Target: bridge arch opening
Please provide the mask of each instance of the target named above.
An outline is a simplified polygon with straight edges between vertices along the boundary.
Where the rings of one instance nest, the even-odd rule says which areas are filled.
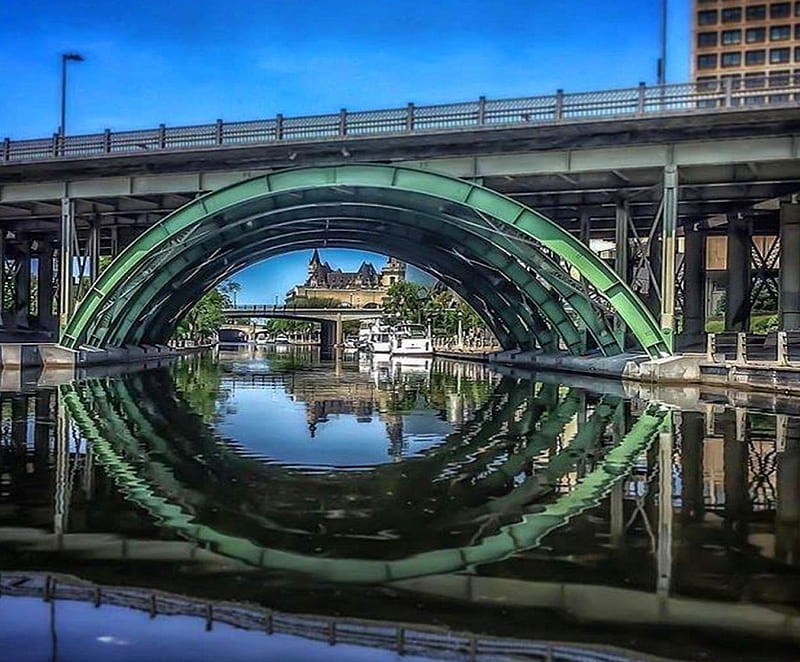
[[[436,276],[460,295],[488,324],[504,348],[560,350],[579,355],[589,350],[612,356],[624,350],[620,336],[612,331],[613,316],[625,323],[628,333],[650,357],[668,354],[667,342],[644,304],[606,264],[589,249],[549,219],[507,197],[473,183],[443,175],[397,166],[365,164],[289,169],[253,178],[205,195],[162,219],[117,257],[88,292],[64,328],[60,342],[69,348],[117,346],[165,342],[181,317],[203,293],[244,267],[282,253],[318,246],[353,248],[393,255]]]

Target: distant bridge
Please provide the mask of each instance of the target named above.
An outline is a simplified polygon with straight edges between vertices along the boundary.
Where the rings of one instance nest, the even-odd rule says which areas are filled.
[[[313,307],[297,307],[286,305],[245,305],[227,308],[222,311],[225,318],[234,319],[252,318],[257,319],[293,319],[323,322],[330,322],[379,318],[383,313],[383,309],[379,307],[370,308],[330,307],[325,308]]]
[[[344,341],[343,322],[348,321],[380,318],[384,310],[379,307],[364,308],[334,307],[323,308],[299,307],[284,305],[272,305],[256,304],[232,307],[223,310],[224,317],[229,320],[242,319],[288,319],[318,322],[321,324],[321,344],[323,349],[335,346],[342,346]],[[254,340],[259,333],[266,334],[267,330],[263,328],[246,328],[241,325],[222,325],[221,330],[233,328],[242,334],[242,340]]]

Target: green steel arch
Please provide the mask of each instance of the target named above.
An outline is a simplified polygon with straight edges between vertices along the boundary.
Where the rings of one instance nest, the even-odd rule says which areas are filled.
[[[476,184],[439,174],[396,166],[366,164],[291,169],[260,176],[207,194],[162,219],[117,257],[90,289],[62,331],[61,344],[72,349],[164,342],[185,311],[202,293],[236,271],[269,256],[311,245],[330,245],[365,248],[390,253],[437,275],[449,275],[449,283],[491,324],[505,348],[562,348],[576,355],[585,351],[587,337],[605,355],[623,351],[609,326],[612,314],[625,322],[632,336],[651,357],[669,354],[668,344],[643,302],[591,250],[549,219],[505,196]]]

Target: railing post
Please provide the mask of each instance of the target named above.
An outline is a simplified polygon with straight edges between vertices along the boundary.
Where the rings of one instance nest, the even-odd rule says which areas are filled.
[[[707,334],[707,343],[706,352],[708,361],[713,363],[715,361],[716,347],[716,334],[712,332]]]
[[[215,128],[215,141],[217,145],[223,145],[223,120],[217,118]]]
[[[10,161],[10,140],[7,136],[3,142],[3,161]]]
[[[554,110],[554,120],[559,123],[563,117],[564,93],[563,89],[558,89],[556,93],[555,105]]]
[[[786,331],[777,331],[777,363],[782,366],[786,366],[789,364],[788,347],[788,337]]]
[[[111,133],[110,129],[106,128],[103,135],[103,149],[104,153],[111,153]]]
[[[166,143],[165,124],[161,123],[158,128],[158,145],[160,149],[165,149]]]
[[[409,102],[407,105],[406,124],[406,131],[410,132],[414,131],[415,117],[415,106],[413,102]]]
[[[481,126],[485,124],[486,116],[486,96],[480,96],[478,102],[477,124]]]
[[[276,116],[276,140],[281,141],[283,138],[283,123],[284,119],[283,114],[279,113]]]
[[[347,109],[341,108],[339,114],[339,135],[342,136],[346,135],[347,131]]]
[[[641,115],[645,113],[646,87],[645,82],[640,82],[638,88],[637,110],[637,114]]]
[[[54,132],[52,140],[52,146],[51,150],[52,152],[52,156],[55,157],[59,156],[59,134]]]
[[[738,363],[747,364],[746,338],[746,332],[738,332],[736,338],[736,362]]]
[[[723,103],[724,107],[728,108],[732,107],[732,99],[733,83],[733,79],[729,78],[725,78],[723,85],[724,95],[724,99]]]

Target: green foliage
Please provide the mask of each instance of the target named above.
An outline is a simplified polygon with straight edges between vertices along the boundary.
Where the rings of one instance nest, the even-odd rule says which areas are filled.
[[[457,334],[460,320],[462,333],[484,328],[484,324],[480,317],[472,309],[450,290],[440,285],[429,287],[411,282],[398,282],[389,288],[384,305],[384,320],[391,325],[401,321],[422,323],[430,327],[435,335],[450,336]]]
[[[229,294],[231,285],[241,286],[230,280],[226,285],[212,290],[206,294],[195,304],[178,324],[173,335],[174,339],[188,340],[201,343],[210,341],[214,338],[218,329],[224,322],[223,310],[233,304]],[[222,287],[226,288],[225,292],[221,291]]]

